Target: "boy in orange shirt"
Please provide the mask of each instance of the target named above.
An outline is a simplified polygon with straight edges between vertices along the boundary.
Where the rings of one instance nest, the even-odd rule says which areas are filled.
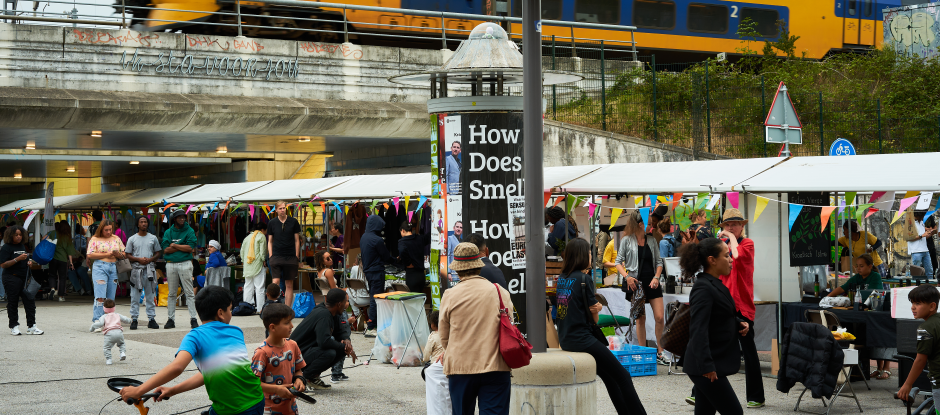
[[[274,303],[266,306],[262,314],[262,319],[269,334],[264,343],[257,348],[252,359],[251,368],[254,374],[261,379],[261,386],[265,400],[265,413],[298,415],[296,400],[289,388],[292,387],[301,393],[305,390],[306,382],[302,375],[301,369],[306,366],[297,343],[289,339],[293,327],[292,320],[294,316],[293,310],[284,304]]]

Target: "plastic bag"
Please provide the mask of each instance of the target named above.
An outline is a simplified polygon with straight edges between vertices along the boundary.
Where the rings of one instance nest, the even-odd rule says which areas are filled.
[[[304,292],[295,295],[292,307],[296,318],[305,318],[312,310],[315,306],[313,296],[310,292]]]
[[[838,297],[823,297],[818,305],[822,308],[841,307],[847,307],[851,306],[851,302],[849,301],[848,297]]]
[[[45,265],[49,263],[53,258],[56,248],[56,244],[47,240],[42,240],[36,247],[33,252],[31,259],[35,262],[41,265]]]
[[[840,341],[847,341],[854,340],[857,338],[850,333],[848,333],[844,327],[838,327],[837,331],[832,331],[833,337],[834,335],[835,340]]]

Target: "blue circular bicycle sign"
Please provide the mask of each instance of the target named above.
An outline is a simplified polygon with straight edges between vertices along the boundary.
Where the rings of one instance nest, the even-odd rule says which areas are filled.
[[[839,138],[833,142],[830,148],[829,155],[832,156],[844,156],[857,155],[854,146],[847,140],[843,138]]]

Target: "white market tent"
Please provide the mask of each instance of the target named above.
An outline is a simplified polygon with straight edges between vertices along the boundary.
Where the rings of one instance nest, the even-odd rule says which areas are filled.
[[[122,191],[98,193],[85,195],[86,197],[63,203],[60,205],[55,205],[56,199],[59,199],[54,197],[54,204],[57,208],[70,209],[97,207],[104,205],[110,204],[114,205],[116,200],[128,197],[136,193],[138,193],[142,190],[128,190],[126,191]]]
[[[153,188],[144,190],[117,198],[112,201],[112,205],[146,206],[176,196],[194,189],[201,185],[186,185],[180,186],[161,188]]]
[[[235,198],[243,194],[273,182],[271,181],[258,181],[257,182],[210,184],[203,185],[187,192],[165,199],[169,203],[203,203],[229,200],[231,198]]]
[[[315,179],[283,180],[274,181],[266,185],[242,194],[237,197],[240,201],[260,202],[274,202],[280,200],[309,199],[313,196],[353,179],[352,175],[349,177],[332,177]]]
[[[318,194],[319,198],[328,199],[376,199],[398,197],[409,195],[431,195],[431,173],[424,173],[402,174],[374,176],[352,176],[349,180]]]
[[[543,186],[546,191],[558,186],[575,180],[598,170],[610,166],[605,164],[599,165],[566,166],[552,167],[545,167],[543,170]]]
[[[940,190],[940,153],[907,153],[899,154],[846,156],[838,157],[823,156],[807,157],[795,157],[760,174],[735,183],[734,189],[752,192],[827,191],[852,192],[913,190],[928,191]]]
[[[66,204],[85,199],[95,195],[96,194],[85,194],[81,195],[57,196],[53,196],[53,205],[56,209]],[[45,208],[45,198],[40,198],[35,200],[35,202],[19,207],[30,210],[39,210]]]
[[[744,159],[651,163],[627,163],[606,165],[574,180],[557,184],[563,191],[576,194],[612,194],[623,193],[638,194],[693,193],[713,191],[717,192],[760,174],[786,159],[778,158]],[[546,188],[549,183],[546,179]]]
[[[32,199],[19,200],[15,202],[9,203],[0,207],[0,212],[14,211],[15,210],[38,203],[44,202],[44,198],[36,198]]]

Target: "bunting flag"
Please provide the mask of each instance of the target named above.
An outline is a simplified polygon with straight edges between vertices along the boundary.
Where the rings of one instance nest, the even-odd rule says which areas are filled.
[[[184,214],[188,215],[191,210],[194,206],[195,205],[190,205],[186,208],[186,212],[185,210]]]
[[[726,195],[728,201],[731,205],[733,208],[738,209],[739,207],[739,193],[737,192],[727,192]]]
[[[769,199],[760,196],[756,196],[756,206],[753,220],[756,222],[762,213],[769,203]]]
[[[673,209],[675,209],[681,201],[682,199],[683,194],[681,193],[674,193],[672,197],[672,205]]]
[[[829,221],[831,214],[837,207],[822,207],[820,215],[821,223],[821,232],[825,231]]]
[[[657,195],[650,194],[648,197],[647,205],[645,206],[651,206],[649,207],[655,206],[655,205],[657,201]]]
[[[926,211],[925,218],[928,218],[933,215],[936,211],[937,210],[931,210],[927,212]]]
[[[845,204],[850,206],[855,204],[855,203],[857,192],[846,192],[845,195]],[[840,212],[841,214],[841,209]]]
[[[395,209],[396,213],[398,212],[399,208],[399,203],[400,199],[399,197],[395,197],[393,198],[393,202]]]
[[[706,210],[707,210],[711,211],[720,200],[722,194],[718,193],[716,194],[712,194],[709,199],[708,205],[706,206]]]
[[[566,208],[566,214],[569,215],[571,214],[571,210],[578,204],[579,200],[579,198],[569,194],[570,195],[567,195],[568,202]]]
[[[419,210],[423,208],[426,200],[427,198],[424,196],[419,196],[419,201],[418,205],[417,210]],[[420,220],[420,215],[419,218]]]
[[[595,210],[596,210],[597,206],[596,204],[592,203],[590,203],[589,206],[589,218],[593,218]]]
[[[29,225],[30,223],[38,213],[38,210],[32,210],[27,217],[24,222],[23,228],[25,229],[29,229]]]
[[[842,214],[846,207],[846,201],[844,200],[840,200],[839,202],[838,213],[841,214]]]
[[[414,212],[412,211],[407,211],[407,218],[410,223],[412,219],[412,217]]]
[[[899,210],[896,212],[895,216],[891,222],[892,225],[899,219],[902,217],[905,210],[916,202],[919,197],[915,194],[914,196],[908,197],[901,200],[900,203]],[[920,192],[914,192],[919,193]]]
[[[563,199],[564,201],[565,196],[559,196],[555,201],[552,207],[556,207]]]
[[[879,192],[874,192],[869,200],[872,204],[878,202],[879,199],[884,196],[887,192],[881,191]]]
[[[404,208],[406,212],[410,210],[410,200],[411,196],[410,195],[406,195],[405,197]],[[409,220],[410,222],[410,218],[409,216]]]
[[[336,210],[341,210],[340,205],[335,201],[330,201],[334,206]]]
[[[920,192],[915,190],[916,191],[907,191],[902,199],[905,199],[916,196],[920,194]]]
[[[651,207],[644,207],[639,210],[643,221],[644,227],[647,226]]]
[[[231,202],[231,200],[227,200],[223,209],[224,211],[228,211],[227,210]]]
[[[697,196],[696,202],[694,206],[694,209],[700,209],[704,207],[708,200],[708,193],[706,192],[700,192]]]
[[[162,203],[160,202],[157,202],[153,203],[147,206],[147,208],[152,207],[156,205]]]
[[[551,198],[551,192],[544,192],[544,201],[543,206],[547,206],[548,203]]]
[[[915,207],[915,210],[925,210],[929,209],[930,203],[933,197],[933,192],[921,192],[918,197],[917,204]]]
[[[244,204],[240,202],[232,209],[230,213],[236,211]]]
[[[261,207],[266,216],[270,216],[270,212],[267,205],[262,205]]]
[[[250,218],[252,221],[255,213],[255,205],[249,205],[249,212]]]
[[[344,208],[344,215],[348,215],[348,211],[350,207],[349,205],[345,205]]]
[[[789,223],[788,230],[792,232],[792,227],[799,215],[804,205],[796,204],[789,204]]]
[[[859,206],[856,212],[856,217],[855,217],[857,222],[861,222],[863,213],[868,210],[872,205],[873,207],[873,203],[867,203],[869,204],[864,204]]]
[[[623,210],[622,208],[613,208],[611,212],[611,225],[610,223],[609,230],[610,230],[615,226],[616,222],[619,218],[620,215],[622,214]]]
[[[870,207],[865,217],[866,218],[870,217],[872,215],[878,211],[878,209],[873,207]]]

